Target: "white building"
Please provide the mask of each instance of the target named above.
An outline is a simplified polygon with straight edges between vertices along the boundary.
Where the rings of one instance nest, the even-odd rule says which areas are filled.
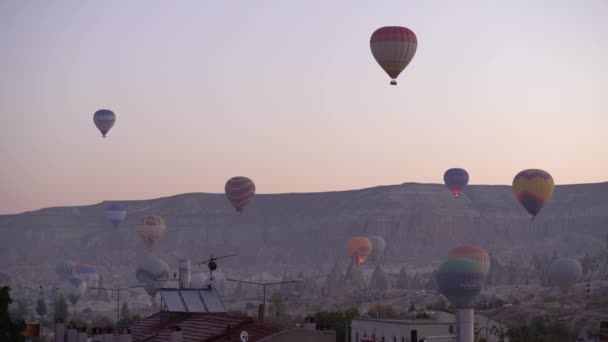
[[[369,319],[356,319],[351,321],[351,342],[366,342],[370,341],[383,342],[418,342],[427,338],[435,337],[435,339],[428,339],[428,341],[454,341],[455,337],[452,333],[454,330],[454,322],[443,322],[433,319],[397,320]]]
[[[381,342],[418,342],[422,341],[429,342],[455,341],[456,326],[454,314],[446,311],[438,311],[431,314],[432,319],[399,320],[381,319],[360,319],[352,320],[350,336],[352,342],[366,342],[370,341]],[[475,313],[474,318],[474,332],[476,338],[484,338],[489,342],[498,342],[499,338],[496,333],[501,330],[506,332],[506,326],[486,316]],[[504,340],[508,342],[508,337]]]

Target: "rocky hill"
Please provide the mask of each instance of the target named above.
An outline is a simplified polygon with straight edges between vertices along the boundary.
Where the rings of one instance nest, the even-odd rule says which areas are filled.
[[[150,200],[126,201],[129,212],[126,222],[116,229],[106,221],[103,209],[107,202],[86,206],[50,208],[14,215],[0,215],[0,272],[8,274],[16,281],[30,281],[34,278],[53,279],[55,264],[64,259],[98,264],[107,282],[128,282],[134,271],[137,256],[147,253],[158,254],[174,266],[176,262],[175,256],[206,257],[211,251],[217,254],[239,252],[237,257],[224,259],[220,266],[225,268],[228,275],[235,272],[245,276],[261,272],[276,274],[303,272],[308,273],[327,274],[337,261],[347,261],[346,242],[350,237],[360,235],[382,235],[388,243],[381,264],[384,270],[396,273],[403,267],[435,267],[445,256],[450,247],[464,243],[481,245],[505,264],[527,262],[533,255],[546,254],[581,257],[585,254],[595,254],[607,248],[608,216],[608,183],[557,186],[551,201],[533,223],[515,199],[509,186],[470,186],[460,198],[454,200],[443,185],[406,183],[401,185],[337,192],[257,195],[242,217],[237,216],[223,194],[192,193]],[[163,216],[167,222],[167,234],[152,251],[148,250],[136,234],[134,222],[138,215],[155,214]],[[365,272],[371,273],[376,266],[367,264]]]

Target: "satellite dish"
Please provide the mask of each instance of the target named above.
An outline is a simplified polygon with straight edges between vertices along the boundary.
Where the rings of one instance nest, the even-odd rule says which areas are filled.
[[[242,331],[240,334],[240,338],[241,342],[248,342],[249,338],[249,336],[247,332],[248,331]]]

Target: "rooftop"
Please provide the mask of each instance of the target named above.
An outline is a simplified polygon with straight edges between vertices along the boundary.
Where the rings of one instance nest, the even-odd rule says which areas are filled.
[[[285,329],[268,323],[261,323],[252,319],[251,317],[221,313],[162,313],[158,312],[133,324],[130,328],[133,336],[133,341],[160,342],[170,340],[171,332],[171,328],[177,326],[181,329],[184,342],[219,341],[229,341],[240,342],[240,335],[241,331],[246,330],[250,336],[249,341],[254,342],[277,333]]]

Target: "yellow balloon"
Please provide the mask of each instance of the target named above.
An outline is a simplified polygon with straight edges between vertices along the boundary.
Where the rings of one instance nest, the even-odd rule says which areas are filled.
[[[159,216],[155,215],[145,215],[147,216],[142,216],[137,219],[136,224],[138,233],[146,245],[150,248],[154,246],[158,240],[160,240],[164,234],[166,230],[166,224],[163,218]]]
[[[554,181],[551,175],[545,171],[537,169],[528,169],[520,172],[516,175],[513,181],[513,191],[517,199],[528,212],[534,217],[536,216],[552,196],[554,189]]]

